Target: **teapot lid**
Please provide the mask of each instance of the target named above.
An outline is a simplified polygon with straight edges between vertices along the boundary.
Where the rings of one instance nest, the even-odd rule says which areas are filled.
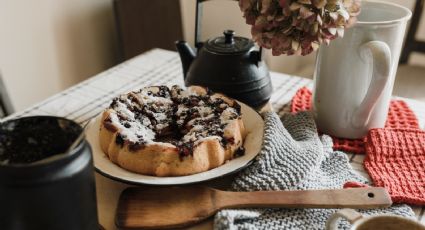
[[[225,30],[223,34],[224,34],[224,38],[223,36],[208,40],[204,46],[206,49],[212,52],[223,54],[234,54],[243,53],[249,51],[253,46],[254,48],[254,42],[250,39],[242,37],[238,37],[234,36],[235,32],[232,30]]]

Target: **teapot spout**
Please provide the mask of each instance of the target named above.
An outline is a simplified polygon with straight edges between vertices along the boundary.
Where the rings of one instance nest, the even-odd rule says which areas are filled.
[[[195,52],[189,45],[186,41],[176,41],[175,46],[176,44],[176,47],[181,59],[183,70],[184,78],[186,78],[188,70],[191,64],[195,58],[196,56]]]

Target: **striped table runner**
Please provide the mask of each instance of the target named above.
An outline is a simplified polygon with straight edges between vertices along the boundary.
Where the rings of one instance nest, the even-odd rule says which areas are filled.
[[[127,61],[78,84],[47,99],[23,111],[14,114],[4,119],[7,119],[33,115],[46,115],[63,116],[83,124],[100,113],[105,108],[109,105],[113,97],[145,86],[154,85],[171,85],[176,84],[183,85],[183,77],[180,60],[177,53],[159,49],[154,49]],[[274,90],[271,100],[274,109],[280,116],[289,110],[289,102],[298,89],[304,86],[312,88],[312,81],[308,79],[272,72],[271,74]],[[402,99],[405,100],[418,117],[421,129],[425,129],[425,103],[420,102],[408,99]],[[362,163],[364,159],[364,155],[347,154],[354,169],[367,178],[369,177],[364,170]],[[413,207],[419,221],[425,224],[424,207]]]

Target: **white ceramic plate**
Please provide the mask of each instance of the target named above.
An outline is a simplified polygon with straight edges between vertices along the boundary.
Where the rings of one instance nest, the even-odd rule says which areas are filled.
[[[242,118],[247,131],[247,135],[244,143],[245,153],[243,156],[234,159],[218,167],[205,172],[186,176],[174,177],[160,177],[143,175],[131,172],[118,166],[110,161],[100,148],[99,139],[98,135],[100,126],[101,114],[95,118],[94,124],[89,127],[86,133],[87,138],[92,148],[94,160],[94,165],[97,171],[103,175],[112,179],[126,183],[137,184],[162,185],[177,185],[195,183],[209,180],[229,174],[240,170],[249,165],[259,152],[262,144],[264,123],[259,114],[254,110],[243,103],[239,102],[241,106]]]

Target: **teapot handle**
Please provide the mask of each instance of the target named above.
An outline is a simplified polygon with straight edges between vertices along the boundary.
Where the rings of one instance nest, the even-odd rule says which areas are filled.
[[[201,3],[208,1],[212,1],[210,0],[196,0],[196,5],[195,24],[195,37],[194,42],[196,48],[198,49],[202,47],[202,42],[200,42],[201,38],[201,33],[202,25],[201,27],[202,9],[202,5]],[[239,1],[237,0],[230,0],[233,1]]]
[[[208,1],[213,1],[211,0],[196,0],[196,5],[195,24],[195,35],[194,44],[197,50],[198,50],[202,47],[203,43],[201,41],[200,43],[201,37],[201,33],[202,25],[201,27],[202,9],[202,5],[201,3]],[[262,48],[260,45],[258,59],[258,62],[262,60]],[[234,1],[239,2],[239,0],[231,0],[229,1]]]

